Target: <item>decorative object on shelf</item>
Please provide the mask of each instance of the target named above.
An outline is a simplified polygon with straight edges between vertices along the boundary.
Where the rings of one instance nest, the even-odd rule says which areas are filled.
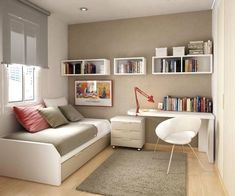
[[[210,40],[206,41],[208,42],[204,42],[204,54],[212,54],[212,41]]]
[[[180,46],[182,47],[173,47],[173,56],[184,56],[185,54],[185,46]]]
[[[161,110],[163,109],[163,104],[164,103],[160,102],[158,104],[158,109]]]
[[[81,81],[75,81],[75,103],[76,105],[89,106],[104,106],[111,107],[112,105],[112,80],[92,80],[86,81],[88,80],[85,80]]]
[[[139,112],[139,103],[138,99],[137,92],[144,96],[145,97],[146,97],[148,102],[150,102],[154,103],[154,100],[152,95],[148,96],[150,95],[148,95],[140,89],[138,87],[134,87],[135,96],[136,102],[136,116]]]
[[[129,57],[127,58],[114,58],[114,75],[142,75],[146,74],[146,59],[143,57]]]
[[[163,57],[168,55],[167,48],[168,47],[163,47],[165,48],[155,48],[155,56],[159,57]]]
[[[191,55],[195,55],[204,54],[204,41],[190,41],[188,45],[189,53]]]
[[[61,66],[62,75],[67,76],[73,76],[80,75],[78,76],[87,75],[110,75],[110,61],[106,59],[83,59],[81,60],[68,60],[62,61]]]
[[[213,103],[211,98],[209,98],[198,96],[192,98],[188,97],[182,97],[184,98],[178,97],[165,96],[163,102],[163,110],[168,111],[177,111],[181,112],[185,111],[190,112],[203,112],[212,113],[213,111]]]

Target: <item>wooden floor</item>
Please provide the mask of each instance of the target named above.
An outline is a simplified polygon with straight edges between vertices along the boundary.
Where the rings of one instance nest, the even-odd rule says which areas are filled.
[[[74,196],[72,195],[81,196],[95,195],[92,194],[81,192],[76,191],[76,187],[90,174],[105,160],[111,155],[114,151],[110,146],[103,151],[91,160],[66,180],[63,183],[60,187],[58,187],[36,183],[4,177],[0,177],[0,196],[36,196],[41,195],[45,196],[49,195],[58,196]],[[187,190],[188,196],[221,196],[225,195],[214,165],[208,163],[205,153],[197,153],[205,167],[204,171],[200,166],[197,160],[191,153],[187,152],[188,154],[188,163]],[[160,150],[165,150],[164,148]],[[187,151],[187,149],[184,150]]]

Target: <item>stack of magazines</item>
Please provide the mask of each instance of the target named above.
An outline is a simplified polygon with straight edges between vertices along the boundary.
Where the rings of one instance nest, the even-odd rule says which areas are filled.
[[[191,55],[205,54],[204,53],[204,41],[190,41],[188,45],[189,53]]]

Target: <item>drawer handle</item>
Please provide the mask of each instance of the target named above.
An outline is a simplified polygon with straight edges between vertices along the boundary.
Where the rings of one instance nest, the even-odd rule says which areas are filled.
[[[121,129],[115,129],[114,131],[118,130],[117,131],[126,133],[127,132],[141,132],[143,130],[131,130]]]

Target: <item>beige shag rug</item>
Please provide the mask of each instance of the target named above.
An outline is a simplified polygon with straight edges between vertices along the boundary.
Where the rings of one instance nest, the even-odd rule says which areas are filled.
[[[168,175],[166,173],[170,155],[170,153],[157,151],[154,155],[152,151],[141,151],[122,149],[118,149],[103,163],[87,178],[77,187],[77,190],[109,196],[186,196],[186,154],[180,153],[174,153],[170,171]]]

